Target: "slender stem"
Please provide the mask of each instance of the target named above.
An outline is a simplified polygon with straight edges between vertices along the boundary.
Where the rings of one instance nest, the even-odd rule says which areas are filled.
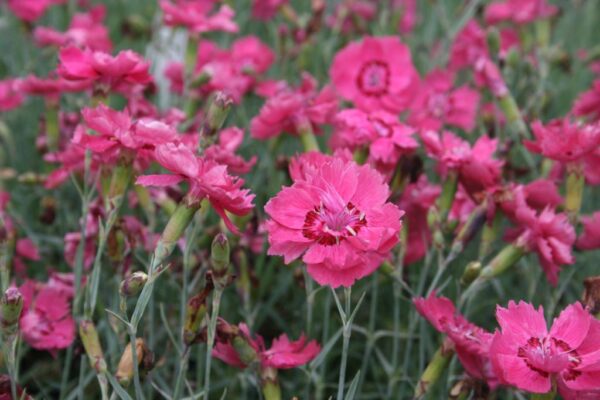
[[[130,324],[128,327],[128,331],[130,339],[130,343],[132,354],[133,373],[134,379],[134,384],[136,399],[139,400],[144,399],[144,396],[140,381],[139,368],[137,357],[136,334],[132,329]]]
[[[209,398],[211,365],[212,357],[212,351],[214,344],[217,321],[223,288],[217,286],[213,292],[212,307],[212,311],[210,317],[209,327],[208,332],[205,367],[204,399],[208,400]]]
[[[345,303],[344,314],[340,313],[343,323],[343,338],[342,357],[341,361],[337,395],[336,400],[343,400],[345,384],[345,377],[347,364],[348,352],[352,321],[349,319],[351,314],[351,287],[344,288],[345,296]]]
[[[185,379],[185,373],[187,369],[188,364],[190,355],[190,348],[188,345],[185,349],[183,354],[180,360],[177,378],[174,391],[173,398],[175,400],[180,399],[182,390],[183,387],[183,383]]]

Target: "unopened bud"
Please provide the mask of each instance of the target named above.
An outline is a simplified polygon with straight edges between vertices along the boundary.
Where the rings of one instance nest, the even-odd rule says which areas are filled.
[[[482,266],[480,262],[476,261],[467,264],[461,278],[461,284],[465,286],[469,285],[480,275]]]
[[[16,328],[23,306],[23,297],[19,290],[15,286],[7,289],[2,298],[0,303],[1,305],[1,324],[3,330],[12,330]]]
[[[208,109],[206,119],[206,125],[203,130],[208,129],[204,132],[204,135],[212,136],[222,127],[229,113],[230,109],[233,104],[233,100],[231,96],[224,92],[218,92],[215,96]]]
[[[120,289],[120,294],[125,297],[129,297],[136,296],[140,293],[146,283],[148,279],[148,275],[141,271],[136,271],[128,277],[121,282]]]
[[[118,368],[115,376],[122,385],[126,387],[128,386],[134,374],[134,366],[132,349],[131,344],[128,344],[124,350],[118,365]],[[138,337],[135,342],[136,356],[138,367],[140,373],[146,373],[154,367],[154,355],[147,347],[144,340]]]
[[[197,339],[202,329],[206,324],[207,306],[206,301],[213,288],[212,280],[208,279],[204,288],[203,291],[189,299],[186,310],[183,332],[183,339],[185,344],[189,346]]]
[[[224,287],[227,283],[229,271],[230,259],[230,246],[226,235],[220,232],[213,240],[211,248],[211,261],[213,274],[213,278],[216,284]]]
[[[500,251],[494,258],[481,272],[479,279],[485,279],[485,280],[493,278],[501,274],[507,270],[512,266],[526,253],[526,249],[522,246],[513,244],[510,244]]]
[[[584,279],[584,289],[583,296],[582,300],[586,307],[590,308],[590,313],[594,315],[600,315],[600,276],[595,276],[593,277],[589,277]]]
[[[238,335],[232,339],[232,344],[239,358],[244,364],[249,365],[253,363],[258,360],[258,356],[255,349],[249,344],[245,337]]]
[[[80,337],[87,355],[90,361],[91,366],[97,371],[102,373],[106,372],[107,368],[98,334],[94,324],[91,320],[82,320],[79,325],[79,331]]]

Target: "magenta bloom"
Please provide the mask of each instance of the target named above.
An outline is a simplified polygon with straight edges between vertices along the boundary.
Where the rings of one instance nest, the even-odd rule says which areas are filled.
[[[574,263],[574,258],[572,254],[572,247],[575,242],[576,237],[574,228],[569,222],[567,215],[563,213],[557,214],[551,208],[547,207],[540,213],[531,208],[527,204],[522,190],[516,189],[515,193],[514,210],[514,220],[520,226],[515,230],[510,230],[506,233],[508,238],[516,238],[516,244],[536,253],[549,282],[553,285],[557,284],[561,265]]]
[[[587,91],[581,94],[577,99],[573,107],[574,114],[581,117],[589,117],[593,121],[600,121],[600,79],[596,79],[593,83],[591,88]]]
[[[65,3],[69,0],[8,0],[8,7],[17,17],[26,22],[33,22],[40,18],[50,6]]]
[[[398,23],[398,31],[403,34],[407,34],[412,31],[417,21],[417,0],[393,0],[392,5],[396,12],[400,12],[401,17]]]
[[[453,74],[448,71],[436,70],[427,75],[411,107],[409,123],[418,128],[425,130],[439,130],[445,125],[455,126],[469,132],[474,128],[480,93],[466,86],[453,89]]]
[[[283,334],[276,338],[269,349],[266,348],[263,338],[259,335],[253,338],[246,324],[242,323],[239,326],[240,331],[250,345],[257,353],[262,368],[289,369],[304,365],[314,359],[319,353],[321,349],[318,343],[314,340],[308,342],[304,335],[301,335],[299,339],[295,341],[290,341],[287,335]],[[246,368],[246,365],[242,362],[233,346],[227,342],[217,342],[212,354],[213,356],[230,365],[239,368]]]
[[[96,51],[83,50],[76,47],[67,47],[60,50],[59,59],[60,63],[57,69],[58,74],[65,79],[73,81],[86,82],[89,87],[94,87],[104,93],[114,90],[128,94],[135,85],[146,85],[152,82],[152,78],[149,72],[149,64],[138,54],[130,50],[121,51],[114,57],[107,53]]]
[[[534,21],[538,19],[542,19],[550,17],[554,15],[558,12],[558,7],[548,4],[547,0],[502,0],[490,4],[486,7],[485,14],[485,21],[489,24],[496,24],[505,21],[510,21],[519,24],[526,24]]]
[[[310,129],[316,133],[320,132],[319,125],[327,123],[331,120],[338,107],[338,100],[330,86],[324,87],[321,91],[317,91],[317,82],[310,74],[303,73],[301,85],[297,88],[292,88],[286,85],[276,88],[261,109],[259,114],[251,120],[250,131],[252,137],[261,140],[265,140],[285,132],[293,134],[299,134],[301,129]]]
[[[40,350],[56,351],[67,347],[73,342],[75,335],[75,324],[71,314],[70,301],[73,296],[72,292],[64,290],[64,284],[57,281],[49,281],[45,283],[27,280],[19,289],[24,299],[23,311],[20,320],[20,329],[24,339],[31,347]]]
[[[398,117],[384,111],[365,112],[359,109],[349,109],[340,111],[336,116],[336,129],[331,140],[332,148],[347,148],[354,150],[365,145],[369,146],[369,157],[375,162],[380,162],[386,164],[396,164],[402,155],[414,152],[418,147],[418,143],[413,137],[413,129],[399,122]]]
[[[24,102],[24,97],[19,89],[20,84],[18,80],[12,79],[7,79],[5,80],[0,80],[0,112],[4,112],[18,107]]]
[[[218,136],[218,142],[210,146],[204,151],[204,155],[207,159],[211,159],[219,164],[226,165],[230,171],[236,174],[244,174],[249,172],[256,162],[256,156],[254,156],[248,161],[235,153],[242,143],[244,136],[244,131],[236,127],[230,127],[221,131]]]
[[[428,154],[433,158],[438,160],[440,170],[444,174],[451,170],[456,172],[460,181],[471,197],[484,190],[492,188],[500,183],[503,161],[496,160],[493,156],[496,151],[498,141],[487,136],[481,136],[471,149],[469,143],[450,132],[444,131],[441,136],[432,131],[426,131],[421,136]]]
[[[237,215],[247,215],[253,208],[252,201],[255,196],[250,194],[249,190],[241,188],[244,182],[242,179],[229,175],[226,166],[218,164],[212,160],[196,156],[191,149],[182,144],[166,143],[156,147],[155,154],[156,161],[168,170],[174,173],[173,175],[145,175],[138,178],[136,183],[145,186],[171,186],[185,180],[189,185],[189,193],[192,198],[199,201],[205,198],[209,200],[216,212],[221,216],[228,227],[233,232],[238,233],[238,230],[224,211]]]
[[[539,153],[550,159],[564,163],[571,163],[579,161],[585,156],[597,149],[600,144],[600,124],[584,124],[573,122],[568,118],[560,120],[553,120],[545,125],[538,121],[534,122],[531,126],[536,141],[525,141],[524,144],[527,149],[535,153]]]
[[[481,58],[486,58],[489,56],[485,32],[475,19],[471,19],[457,35],[451,47],[450,60],[450,67],[455,70],[465,68],[472,68],[475,63]]]
[[[181,26],[187,28],[193,33],[201,33],[215,31],[221,31],[234,33],[238,31],[238,27],[234,20],[235,13],[229,6],[225,5],[221,6],[216,12],[212,12],[216,1],[208,0],[161,0],[159,3],[163,12],[165,25],[172,26]]]
[[[317,164],[303,170],[304,178],[296,180],[291,187],[285,187],[265,205],[265,211],[271,218],[267,223],[269,245],[268,254],[283,256],[286,264],[301,256],[312,278],[320,284],[333,287],[350,286],[357,280],[373,272],[389,254],[390,250],[398,243],[398,234],[401,228],[400,219],[404,213],[388,201],[389,190],[381,175],[368,166],[362,166],[333,157],[326,157]]]
[[[577,240],[576,247],[581,250],[590,250],[600,248],[600,212],[596,212],[590,216],[586,216],[581,218],[584,227],[584,231]]]
[[[404,190],[398,206],[406,212],[406,218],[404,222],[408,227],[408,233],[404,263],[405,265],[409,265],[422,259],[425,255],[431,242],[431,232],[428,225],[427,218],[429,211],[434,205],[441,191],[440,186],[429,183],[425,175],[422,175],[417,182],[408,184]]]
[[[600,351],[600,322],[594,319],[578,302],[567,307],[553,322],[552,326],[548,332],[541,305],[537,311],[531,304],[523,302],[516,304],[512,300],[506,308],[498,306],[496,314],[501,330],[495,333],[490,349],[490,355],[494,369],[501,381],[533,393],[548,393],[552,388],[552,379],[557,379],[559,390],[564,387],[572,390],[592,390],[600,388],[600,368],[598,364]]]
[[[474,378],[486,381],[491,388],[495,388],[499,382],[492,368],[489,357],[489,349],[492,339],[492,334],[466,320],[463,316],[457,313],[454,305],[447,297],[437,297],[434,291],[426,298],[417,298],[413,300],[416,310],[431,323],[436,330],[447,335],[448,339],[453,343],[458,357],[467,373]]]
[[[93,50],[108,52],[112,52],[112,43],[110,39],[108,30],[103,23],[106,13],[105,5],[97,5],[92,8],[86,13],[76,13],[71,20],[69,27],[66,32],[60,32],[51,28],[43,27],[36,27],[33,33],[35,42],[39,46],[53,46],[62,47],[72,45]]]
[[[351,43],[342,49],[335,55],[330,71],[331,80],[339,94],[345,99],[351,101],[359,108],[369,111],[376,111],[382,109],[392,113],[397,113],[407,109],[417,88],[419,77],[412,63],[410,51],[397,37],[365,37],[362,41]]]

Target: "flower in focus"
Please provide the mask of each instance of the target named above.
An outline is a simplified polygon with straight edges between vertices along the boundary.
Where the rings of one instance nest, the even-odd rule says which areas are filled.
[[[538,19],[542,19],[550,17],[554,15],[558,12],[558,7],[548,4],[547,0],[502,0],[493,2],[486,7],[485,12],[485,22],[488,24],[496,24],[505,21],[510,21],[520,25],[529,23]]]
[[[578,302],[569,306],[553,321],[552,327],[548,331],[541,305],[537,310],[531,304],[523,302],[516,303],[510,301],[507,308],[498,306],[496,316],[501,329],[495,333],[490,349],[490,356],[495,371],[502,382],[533,393],[549,393],[552,389],[552,380],[557,379],[559,392],[563,395],[565,390],[570,391],[594,390],[600,388],[600,372],[597,365],[600,348],[600,321],[595,320]]]
[[[319,353],[321,349],[318,343],[314,340],[308,342],[304,335],[301,335],[299,339],[295,341],[290,341],[287,335],[283,334],[273,340],[270,348],[266,348],[263,338],[259,335],[253,338],[246,324],[242,323],[239,326],[239,334],[250,347],[255,351],[262,368],[288,369],[298,367],[306,364],[315,358]],[[214,347],[212,355],[224,362],[232,366],[245,369],[247,365],[240,359],[233,345],[229,342],[218,341]]]
[[[166,26],[182,26],[188,29],[193,33],[202,33],[214,31],[237,32],[239,28],[233,19],[235,16],[235,12],[229,6],[225,5],[221,6],[216,12],[213,12],[215,1],[207,0],[161,0],[159,4],[163,13],[163,19]]]
[[[286,264],[302,256],[302,260],[307,266],[309,275],[321,285],[328,285],[335,288],[341,285],[349,287],[357,280],[373,272],[389,255],[390,250],[397,244],[403,212],[394,205],[388,202],[389,190],[381,175],[368,166],[359,166],[353,162],[327,156],[317,164],[303,170],[305,179],[298,179],[289,187],[285,187],[265,205],[265,211],[271,218],[266,225],[269,243],[268,254],[283,256]]]
[[[20,328],[23,338],[31,347],[40,350],[56,351],[70,346],[75,337],[75,324],[71,315],[70,302],[74,293],[65,289],[64,283],[56,280],[45,283],[28,280],[18,288],[25,299],[20,321]]]
[[[219,164],[226,165],[230,171],[236,174],[244,174],[249,172],[256,162],[256,155],[247,161],[235,153],[242,143],[244,136],[244,131],[236,127],[230,127],[221,131],[218,136],[218,142],[205,149],[203,154],[207,159],[211,159]]]
[[[335,55],[329,72],[333,85],[342,98],[353,102],[356,107],[369,111],[374,111],[382,109],[392,113],[396,113],[406,110],[411,102],[418,83],[419,77],[413,65],[409,48],[396,37],[365,37],[359,42],[353,42],[342,49]]]
[[[461,315],[457,313],[454,305],[447,297],[438,297],[434,291],[426,298],[419,297],[413,300],[416,310],[431,323],[436,330],[447,335],[448,339],[453,343],[457,355],[466,372],[474,378],[486,381],[492,389],[498,386],[499,382],[492,368],[489,357],[489,349],[493,335],[468,321]]]
[[[166,143],[155,147],[155,160],[165,168],[173,173],[173,175],[146,175],[138,177],[136,184],[144,186],[170,186],[186,180],[189,185],[189,199],[198,202],[205,198],[209,200],[214,209],[223,219],[229,229],[235,233],[239,232],[224,211],[237,215],[247,215],[253,208],[252,201],[255,196],[250,194],[249,190],[241,188],[244,182],[241,178],[235,177],[228,174],[226,166],[219,164],[212,160],[196,156],[192,150],[183,144]]]
[[[450,71],[435,70],[426,76],[411,107],[409,123],[418,128],[425,130],[438,130],[445,125],[455,126],[469,132],[474,128],[480,93],[466,86],[453,89],[453,75]]]
[[[59,65],[57,69],[59,76],[67,80],[87,83],[88,87],[92,87],[104,95],[113,90],[126,94],[130,93],[136,85],[146,85],[154,81],[149,73],[149,64],[138,54],[130,50],[121,51],[114,57],[106,52],[85,50],[73,46],[60,49],[59,54]]]
[[[315,133],[319,132],[318,126],[329,122],[332,118],[337,109],[338,101],[331,87],[326,85],[321,91],[317,91],[317,81],[309,74],[303,73],[301,85],[295,89],[285,85],[275,89],[261,109],[258,115],[251,120],[250,127],[251,136],[256,139],[265,140],[285,132],[298,135],[304,129],[308,129]]]

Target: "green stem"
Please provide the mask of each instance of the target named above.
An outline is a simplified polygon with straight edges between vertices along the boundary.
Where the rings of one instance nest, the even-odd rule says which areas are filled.
[[[47,143],[48,149],[50,152],[54,152],[58,150],[60,136],[59,123],[58,117],[59,117],[58,111],[59,113],[58,105],[54,101],[46,100],[45,123]]]
[[[223,288],[219,286],[216,286],[213,294],[212,307],[208,330],[205,367],[204,388],[204,399],[209,400],[211,366],[212,356],[212,351],[214,343],[218,316],[222,293],[223,293]]]
[[[136,399],[140,400],[144,399],[144,396],[140,381],[139,368],[137,357],[136,334],[132,329],[131,324],[128,327],[128,332],[130,340],[130,344],[132,353],[132,360],[133,368],[134,384]]]
[[[436,352],[420,378],[414,393],[414,399],[419,399],[423,398],[431,387],[438,381],[442,374],[449,364],[455,351],[452,350],[444,349],[442,345]]]
[[[338,385],[337,400],[343,400],[344,396],[345,380],[349,344],[351,333],[351,328],[352,322],[349,318],[351,313],[351,286],[344,289],[345,295],[345,305],[344,312],[340,314],[343,324],[343,330],[342,334],[343,340],[342,352]]]
[[[569,171],[566,180],[566,186],[565,209],[571,222],[576,222],[582,204],[584,188],[585,188],[585,175],[580,171],[574,170],[576,171]]]
[[[317,141],[313,131],[308,122],[307,124],[303,124],[299,131],[300,138],[304,149],[306,152],[313,151],[320,151],[319,145]]]
[[[177,378],[174,391],[173,398],[174,400],[178,400],[181,396],[181,394],[185,377],[185,373],[187,369],[188,364],[190,355],[190,347],[187,345],[180,360]]]

